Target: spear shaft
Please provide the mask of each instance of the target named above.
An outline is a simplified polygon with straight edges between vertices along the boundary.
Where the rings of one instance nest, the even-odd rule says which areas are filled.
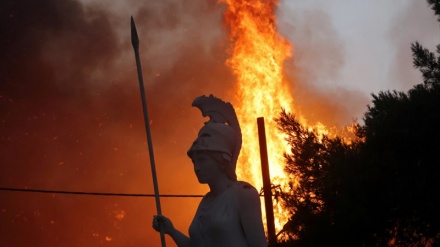
[[[144,86],[139,51],[139,41],[137,32],[135,24],[133,17],[131,17],[131,39],[135,55],[139,83],[142,102],[143,112],[146,131],[149,153],[153,182],[157,213],[158,215],[162,215],[160,203],[159,191],[156,172],[152,141],[148,114],[147,105]],[[164,232],[159,220],[160,235],[162,247],[166,247]]]

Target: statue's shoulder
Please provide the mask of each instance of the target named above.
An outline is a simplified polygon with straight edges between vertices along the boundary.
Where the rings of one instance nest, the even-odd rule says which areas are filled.
[[[256,188],[247,182],[245,181],[237,181],[236,184],[237,187],[245,190],[251,189],[255,189]]]
[[[238,193],[242,196],[246,197],[251,196],[258,196],[258,192],[255,187],[248,183],[249,182],[241,181],[237,181],[236,184],[236,189]]]
[[[241,209],[246,210],[250,209],[251,208],[260,207],[260,197],[258,192],[255,187],[248,183],[244,181],[237,181],[236,184],[236,191],[237,199],[239,203]]]

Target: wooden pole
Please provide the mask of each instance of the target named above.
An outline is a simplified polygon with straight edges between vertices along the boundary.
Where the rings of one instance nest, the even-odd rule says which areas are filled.
[[[275,230],[274,217],[272,199],[272,194],[270,177],[269,168],[267,148],[265,130],[264,117],[259,117],[261,118],[257,118],[258,131],[260,151],[261,166],[262,168],[263,187],[266,215],[267,227],[269,242],[270,247],[276,246],[277,242]]]
[[[139,50],[139,41],[137,32],[133,17],[131,17],[131,39],[135,54],[140,90],[142,103],[144,119],[144,123],[146,128],[146,133],[148,145],[150,160],[154,189],[157,213],[158,215],[162,215],[160,203],[159,191],[157,177],[156,173],[154,155],[149,121],[148,114],[147,105],[144,86],[140,59]],[[160,233],[162,247],[166,247],[164,232],[159,221]]]

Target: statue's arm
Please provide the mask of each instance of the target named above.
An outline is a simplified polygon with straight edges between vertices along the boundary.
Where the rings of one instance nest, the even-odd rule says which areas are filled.
[[[190,247],[190,239],[189,237],[185,235],[181,232],[176,229],[175,228],[172,232],[168,233],[172,238],[177,245],[179,247]]]
[[[259,195],[256,189],[252,187],[248,188],[243,188],[242,194],[240,199],[240,217],[241,221],[248,244],[251,247],[267,247],[267,242],[265,236],[264,229],[262,221],[261,209],[261,205]]]
[[[155,215],[153,218],[153,227],[156,231],[160,232],[159,226],[159,222],[160,222],[163,229],[164,233],[169,235],[174,241],[177,245],[179,247],[190,247],[190,238],[175,228],[174,227],[170,219],[162,215]]]

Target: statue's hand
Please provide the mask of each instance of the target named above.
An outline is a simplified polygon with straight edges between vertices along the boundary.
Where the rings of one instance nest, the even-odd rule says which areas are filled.
[[[175,229],[170,219],[162,215],[154,215],[153,218],[152,227],[158,232],[160,231],[159,224],[160,224],[165,234],[169,234],[175,230]]]

